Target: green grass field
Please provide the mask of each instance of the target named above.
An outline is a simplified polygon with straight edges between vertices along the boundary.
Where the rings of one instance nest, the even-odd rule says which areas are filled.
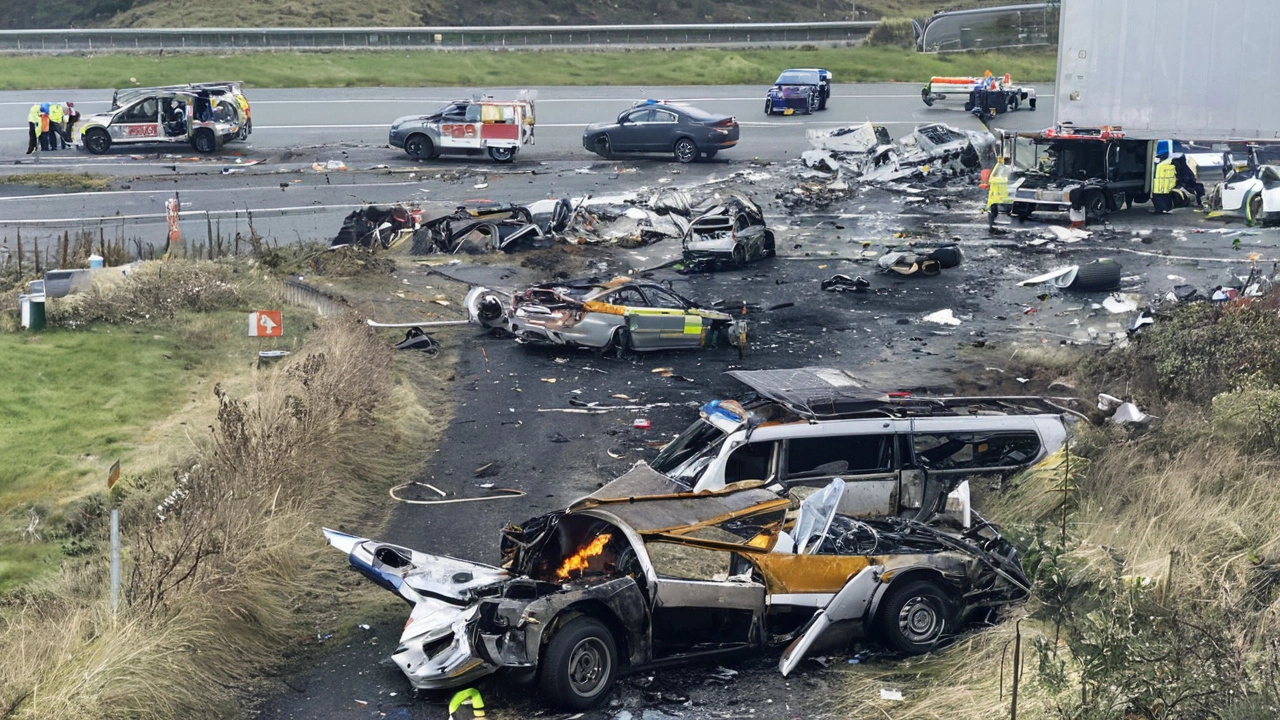
[[[65,56],[54,62],[42,57],[8,57],[0,81],[0,91],[45,88],[110,88],[158,85],[210,79],[240,78],[251,88],[388,86],[393,87],[456,86],[483,88],[552,85],[768,85],[785,66],[830,68],[838,82],[925,82],[933,75],[978,75],[987,69],[1032,83],[1053,80],[1057,58],[1054,49],[928,55],[901,48],[861,46],[845,48],[580,52],[353,52],[196,54]]]
[[[247,337],[244,313],[228,312],[182,316],[177,321],[136,326],[95,326],[0,335],[0,444],[0,592],[58,566],[61,520],[72,502],[93,492],[104,492],[108,467],[119,458],[125,473],[157,464],[171,448],[189,444],[188,438],[208,433],[200,422],[211,412],[213,381],[250,374],[260,339]],[[266,341],[273,348],[293,347],[310,324],[310,314],[286,310],[286,338]],[[33,506],[42,518],[39,543],[24,535]]]

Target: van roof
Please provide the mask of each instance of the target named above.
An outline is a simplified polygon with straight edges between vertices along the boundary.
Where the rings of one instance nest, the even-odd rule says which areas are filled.
[[[805,367],[801,368],[745,371],[737,370],[726,373],[745,384],[759,396],[783,406],[800,417],[812,420],[821,420],[869,417],[902,417],[948,415],[1006,414],[1010,415],[1079,413],[1060,404],[1073,401],[1068,398],[1048,398],[1037,396],[989,396],[967,397],[943,396],[918,396],[880,391],[871,388],[847,370],[827,367]]]

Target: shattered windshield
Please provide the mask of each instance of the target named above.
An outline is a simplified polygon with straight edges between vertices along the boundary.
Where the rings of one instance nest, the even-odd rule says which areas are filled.
[[[723,431],[703,419],[699,419],[662,450],[651,465],[654,470],[665,474],[675,481],[692,486],[702,471],[717,454],[726,436]]]
[[[1013,156],[1013,164],[1016,169],[1026,172],[1043,172],[1051,162],[1046,153],[1046,146],[1040,145],[1029,138],[1019,137],[1015,139],[1015,146]]]

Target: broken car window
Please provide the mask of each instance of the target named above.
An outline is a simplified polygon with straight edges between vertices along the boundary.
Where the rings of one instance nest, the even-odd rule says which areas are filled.
[[[654,541],[646,543],[646,548],[655,571],[660,577],[685,580],[718,581],[722,582],[728,579],[732,556],[730,552],[667,542]]]
[[[788,443],[787,476],[791,481],[795,479],[828,477],[850,473],[888,472],[892,470],[892,435],[856,435],[852,436],[832,436],[791,439]]]
[[[922,467],[933,470],[969,470],[1024,465],[1037,456],[1040,450],[1040,442],[1036,433],[1012,433],[996,435],[980,435],[959,433],[915,434],[913,442],[917,463]]]
[[[646,293],[651,305],[658,308],[683,310],[686,306],[675,295],[653,288],[647,288]]]
[[[716,456],[726,436],[724,432],[710,423],[700,419],[692,425],[661,451],[652,463],[652,468],[679,482],[690,485],[696,481],[700,472],[712,458]]]
[[[725,469],[725,484],[748,480],[772,480],[774,476],[773,469],[773,455],[777,443],[773,442],[750,443],[735,450],[728,459]]]
[[[609,295],[607,301],[609,304],[629,307],[645,307],[649,305],[644,296],[638,289],[629,287],[620,289]]]

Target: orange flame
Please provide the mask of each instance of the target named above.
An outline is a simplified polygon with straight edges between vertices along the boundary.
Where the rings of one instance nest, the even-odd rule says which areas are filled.
[[[604,533],[594,538],[589,544],[567,558],[556,573],[557,579],[568,580],[572,571],[578,571],[580,574],[588,569],[591,558],[602,555],[605,545],[611,540],[611,534]]]

